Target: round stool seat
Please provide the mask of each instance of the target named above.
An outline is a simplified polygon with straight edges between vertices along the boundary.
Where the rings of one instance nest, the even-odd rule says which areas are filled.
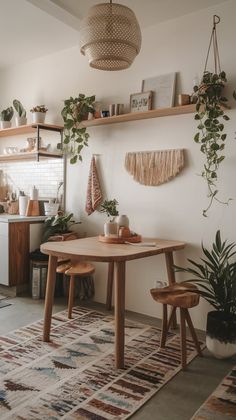
[[[64,263],[57,266],[56,272],[60,274],[64,274],[71,266],[72,265],[68,262],[66,263]]]
[[[79,275],[80,276],[84,276],[89,275],[94,273],[95,269],[95,268],[91,263],[83,262],[79,262],[77,263],[71,263],[69,268],[65,271],[65,274],[71,276]]]
[[[176,283],[176,284],[166,287],[158,289],[151,289],[151,294],[154,300],[160,303],[170,305],[175,307],[184,308],[191,308],[197,306],[199,302],[199,294],[193,291],[198,289],[197,287],[189,283]]]

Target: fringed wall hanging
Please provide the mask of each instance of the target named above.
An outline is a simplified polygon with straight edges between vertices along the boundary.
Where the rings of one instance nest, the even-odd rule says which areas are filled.
[[[174,177],[183,169],[184,165],[184,149],[171,149],[169,150],[150,151],[138,152],[130,152],[126,154],[125,163],[125,167],[128,172],[133,176],[134,180],[144,185],[151,186],[157,186],[168,181]]]

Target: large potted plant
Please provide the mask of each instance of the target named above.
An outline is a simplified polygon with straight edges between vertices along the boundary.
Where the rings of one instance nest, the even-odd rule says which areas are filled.
[[[202,249],[204,257],[198,262],[189,259],[191,266],[186,268],[176,266],[176,270],[188,273],[192,277],[186,281],[191,282],[199,287],[198,293],[210,303],[215,309],[208,313],[206,333],[206,341],[207,347],[212,354],[219,358],[224,358],[232,356],[236,353],[236,257],[236,243],[227,243],[227,241],[222,242],[220,232],[218,229],[211,250],[206,249],[202,244]]]
[[[3,129],[11,127],[11,122],[13,115],[14,111],[12,106],[11,106],[7,108],[6,109],[1,111],[0,116],[0,125],[1,129]]]
[[[101,212],[106,214],[109,218],[109,222],[104,223],[104,235],[108,237],[111,236],[118,236],[118,232],[119,226],[117,222],[115,222],[115,217],[119,215],[119,213],[117,209],[118,201],[115,199],[111,200],[106,200],[101,204],[100,209]]]
[[[71,156],[70,161],[71,164],[75,164],[78,160],[82,161],[82,157],[81,153],[84,146],[88,146],[89,135],[86,130],[86,128],[81,126],[81,122],[88,117],[88,113],[94,113],[94,106],[95,96],[86,97],[84,94],[79,94],[79,96],[74,98],[72,96],[64,101],[64,106],[61,113],[64,123],[64,133],[63,146],[60,144],[58,144],[58,148],[63,150],[63,152]]]
[[[21,126],[26,124],[27,122],[26,115],[26,111],[24,107],[20,101],[16,99],[13,100],[13,105],[18,115],[15,118],[16,126]]]

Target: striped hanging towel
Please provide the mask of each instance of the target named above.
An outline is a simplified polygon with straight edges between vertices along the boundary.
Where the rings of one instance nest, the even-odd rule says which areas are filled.
[[[91,215],[96,209],[102,201],[103,198],[99,180],[96,166],[95,157],[93,156],[91,161],[89,175],[88,183],[87,192],[86,204],[85,209],[88,215]]]

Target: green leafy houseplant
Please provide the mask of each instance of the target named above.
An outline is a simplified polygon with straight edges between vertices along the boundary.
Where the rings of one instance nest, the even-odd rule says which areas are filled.
[[[73,213],[71,213],[67,215],[59,214],[55,216],[48,217],[44,222],[42,240],[42,242],[47,242],[48,238],[52,236],[60,234],[68,233],[70,230],[71,226],[80,223],[73,220]]]
[[[13,117],[14,111],[12,106],[11,106],[7,108],[6,109],[1,111],[0,116],[0,120],[3,121],[11,121],[12,117]]]
[[[78,160],[82,161],[81,153],[84,146],[88,146],[89,135],[86,131],[86,127],[81,127],[81,123],[86,117],[90,113],[94,113],[94,106],[95,96],[86,97],[84,94],[79,94],[79,96],[74,98],[72,96],[64,101],[64,106],[61,113],[64,123],[64,131],[63,148],[59,143],[57,148],[61,149],[62,148],[65,153],[71,155],[70,162],[71,164],[75,164]]]
[[[221,105],[227,103],[227,98],[223,96],[223,90],[226,82],[227,82],[225,71],[220,72],[219,74],[206,71],[205,70],[200,86],[194,86],[195,98],[197,98],[195,120],[198,120],[198,131],[194,137],[195,142],[200,145],[200,150],[205,156],[205,161],[203,170],[201,174],[207,183],[208,189],[209,204],[207,208],[203,210],[203,214],[205,217],[214,200],[221,202],[217,197],[218,191],[216,187],[218,176],[217,172],[220,164],[225,158],[223,151],[225,147],[225,142],[227,135],[224,131],[224,121],[228,121],[229,119]]]
[[[15,109],[19,116],[20,117],[26,117],[26,111],[22,104],[19,100],[15,99],[13,101],[13,105]]]
[[[111,224],[113,221],[114,223],[114,217],[118,216],[119,214],[118,210],[117,209],[118,201],[115,199],[111,200],[103,200],[105,201],[101,204],[100,209],[101,212],[106,214],[110,219]]]
[[[48,110],[45,106],[46,105],[39,105],[34,107],[29,111],[33,113],[36,112],[46,113]]]
[[[222,242],[221,238],[220,231],[218,230],[210,251],[202,245],[202,250],[204,255],[199,262],[189,259],[191,266],[186,268],[176,266],[176,271],[185,272],[192,276],[186,281],[196,284],[199,288],[198,293],[204,298],[216,309],[208,314],[207,331],[207,344],[210,351],[212,351],[212,339],[215,339],[224,345],[229,342],[233,347],[233,354],[236,353],[236,257],[236,243],[231,243],[227,244],[227,240]],[[218,346],[218,357],[222,357],[219,354],[219,343]]]

